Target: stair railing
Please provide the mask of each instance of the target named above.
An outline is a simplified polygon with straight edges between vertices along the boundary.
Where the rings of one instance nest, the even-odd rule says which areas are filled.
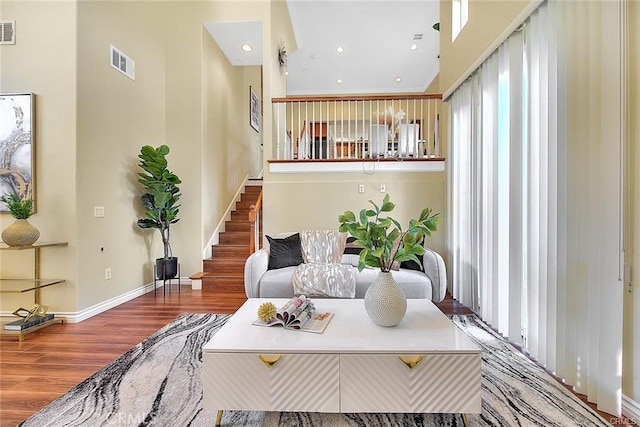
[[[260,193],[256,201],[256,203],[251,205],[250,208],[248,219],[250,223],[250,253],[253,253],[260,249],[260,218],[262,195],[262,190]]]

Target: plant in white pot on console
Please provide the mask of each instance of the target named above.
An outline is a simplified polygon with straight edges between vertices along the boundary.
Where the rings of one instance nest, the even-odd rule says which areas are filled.
[[[6,204],[9,211],[16,221],[4,230],[1,235],[3,241],[10,246],[26,246],[31,245],[37,241],[40,235],[39,230],[34,226],[28,222],[28,218],[32,215],[33,202],[31,198],[21,199],[17,194],[10,194],[0,197],[0,201]]]
[[[366,310],[373,322],[381,326],[396,326],[402,319],[406,311],[406,297],[393,278],[391,271],[395,264],[405,261],[414,261],[422,268],[422,264],[418,256],[424,255],[423,239],[437,229],[437,224],[440,220],[439,214],[428,208],[423,209],[418,219],[410,219],[408,227],[405,231],[398,221],[387,215],[396,207],[387,193],[380,206],[369,200],[374,209],[362,209],[357,217],[352,211],[347,211],[338,218],[341,232],[347,232],[356,239],[353,243],[362,248],[359,257],[358,270],[362,271],[366,266],[380,269],[380,274],[374,283],[367,290],[364,301]]]
[[[181,195],[178,186],[182,181],[167,168],[168,163],[166,157],[170,150],[168,146],[162,145],[157,148],[145,145],[138,156],[140,160],[139,166],[144,172],[138,174],[140,183],[146,192],[139,198],[146,209],[146,218],[137,220],[137,225],[144,229],[153,228],[158,229],[162,237],[164,252],[163,258],[156,259],[156,274],[159,279],[170,279],[176,277],[178,268],[178,258],[173,256],[170,243],[170,226],[179,221],[177,217],[180,205],[177,203]]]

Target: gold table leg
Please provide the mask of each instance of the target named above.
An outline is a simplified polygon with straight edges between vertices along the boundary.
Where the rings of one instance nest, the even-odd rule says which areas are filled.
[[[218,410],[217,412],[216,421],[216,426],[220,426],[221,424],[221,420],[223,415],[223,411],[222,410]]]
[[[34,279],[36,279],[36,287],[34,291],[34,302],[39,305],[40,302],[40,292],[38,279],[40,279],[40,248],[35,246],[34,251]]]
[[[463,413],[462,415],[461,413],[463,420],[463,424],[465,427],[469,427],[469,423],[468,420],[467,415]]]

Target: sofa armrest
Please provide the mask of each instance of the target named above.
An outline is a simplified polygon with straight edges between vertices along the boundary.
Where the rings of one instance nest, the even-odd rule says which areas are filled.
[[[247,259],[244,270],[244,283],[246,296],[249,298],[255,298],[259,297],[259,281],[260,279],[268,269],[269,254],[266,249],[263,248],[250,255]]]
[[[429,277],[432,283],[432,301],[439,302],[445,299],[447,287],[447,280],[446,269],[443,258],[436,252],[426,247],[425,248],[425,253],[423,257],[423,265],[425,274]]]

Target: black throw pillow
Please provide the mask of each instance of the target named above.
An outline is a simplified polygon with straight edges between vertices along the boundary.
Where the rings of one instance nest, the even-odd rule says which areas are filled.
[[[353,244],[353,243],[356,239],[355,237],[351,236],[346,239],[346,243],[345,247],[344,254],[350,254],[359,255],[363,248],[359,246]]]
[[[423,257],[423,255],[416,255],[423,267],[413,260],[403,261],[400,264],[400,268],[404,268],[407,269],[420,271],[424,272]],[[424,237],[423,239],[420,245],[424,245]]]
[[[269,242],[270,248],[270,253],[268,265],[268,270],[282,268],[299,265],[304,262],[302,252],[301,242],[299,232],[285,238],[280,239],[271,237],[267,235],[266,237]]]
[[[409,261],[402,261],[400,264],[400,268],[401,268],[420,271],[424,271],[422,267],[416,262],[412,260],[407,260]],[[416,255],[418,259],[419,259],[422,264],[423,261],[423,256],[419,255]]]

